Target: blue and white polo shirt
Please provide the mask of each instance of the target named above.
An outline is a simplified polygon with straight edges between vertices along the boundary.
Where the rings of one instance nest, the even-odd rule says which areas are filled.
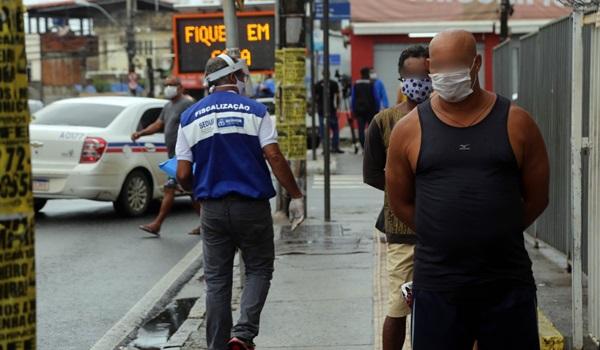
[[[212,93],[189,108],[182,114],[176,148],[177,159],[189,161],[197,164],[194,176],[194,195],[197,200],[208,199],[217,199],[232,194],[258,199],[267,199],[275,196],[270,174],[261,148],[277,142],[277,130],[264,105],[232,91],[221,91]]]

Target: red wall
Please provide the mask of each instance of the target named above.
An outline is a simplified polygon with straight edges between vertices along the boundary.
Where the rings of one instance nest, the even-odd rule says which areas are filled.
[[[352,79],[355,80],[360,77],[360,69],[363,67],[372,67],[374,64],[374,46],[377,44],[429,44],[430,38],[410,38],[406,35],[357,35],[351,34],[350,38],[351,48],[351,57]],[[480,43],[484,43],[485,47],[484,57],[486,70],[485,73],[486,81],[485,88],[488,90],[493,90],[493,48],[500,43],[499,35],[493,34],[476,34],[476,38]]]

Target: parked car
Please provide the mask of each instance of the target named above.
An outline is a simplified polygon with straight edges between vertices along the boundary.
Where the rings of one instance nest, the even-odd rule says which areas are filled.
[[[266,97],[264,98],[256,98],[256,101],[261,103],[265,105],[272,119],[277,123],[277,118],[275,114],[275,101],[273,97]],[[311,150],[312,148],[311,129],[312,131],[312,120],[310,115],[306,113],[305,121],[306,119],[307,139],[307,149]],[[318,123],[318,118],[316,118],[315,133],[315,138],[316,148],[318,148],[320,144],[320,139]]]
[[[162,186],[166,180],[166,175],[159,168],[159,163],[168,159],[163,133],[140,138],[137,142],[132,142],[130,136],[134,131],[142,129],[156,120],[167,101],[158,99],[134,97],[110,97],[102,96],[65,99],[48,105],[33,115],[30,131],[32,154],[33,189],[36,212],[40,211],[49,199],[86,199],[102,201],[112,201],[117,212],[125,216],[139,216],[146,212],[152,200],[162,197]]]

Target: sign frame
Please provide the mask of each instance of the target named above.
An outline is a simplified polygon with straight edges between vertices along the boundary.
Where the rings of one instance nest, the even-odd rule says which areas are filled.
[[[177,21],[181,19],[187,20],[192,19],[216,19],[223,18],[223,12],[215,12],[211,13],[186,13],[176,14],[172,16],[172,28],[173,48],[174,52],[173,59],[173,74],[181,78],[185,88],[202,88],[201,82],[204,76],[204,72],[181,72],[179,65],[179,44],[177,34]],[[275,11],[251,11],[245,12],[239,11],[235,13],[237,17],[275,16]],[[251,70],[251,73],[258,74],[264,74],[273,73],[274,70],[263,69],[261,70]],[[274,27],[273,30],[277,30]]]

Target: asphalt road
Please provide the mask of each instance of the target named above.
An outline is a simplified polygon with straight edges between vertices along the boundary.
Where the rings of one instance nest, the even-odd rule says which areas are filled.
[[[37,219],[36,242],[38,350],[87,350],[113,325],[199,241],[199,237],[190,236],[186,233],[200,223],[193,211],[189,199],[179,199],[176,203],[172,216],[164,223],[160,238],[152,237],[138,230],[136,226],[151,221],[155,211],[142,218],[130,219],[121,218],[112,210],[112,204],[81,200],[50,200]]]

